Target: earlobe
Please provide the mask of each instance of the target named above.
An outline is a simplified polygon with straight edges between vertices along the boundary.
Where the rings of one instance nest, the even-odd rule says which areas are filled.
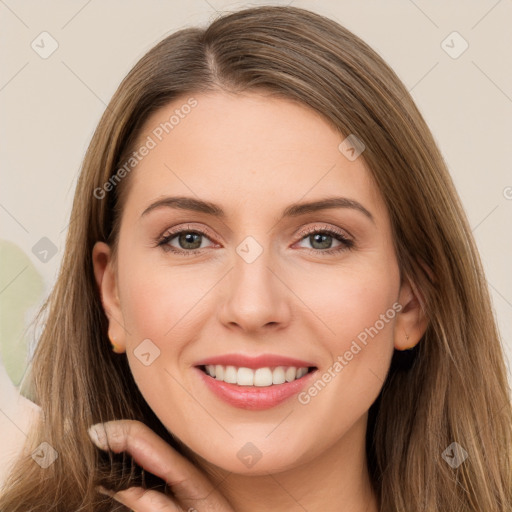
[[[400,290],[399,301],[402,307],[396,321],[394,335],[394,343],[395,349],[401,351],[410,349],[416,346],[420,341],[426,330],[428,322],[423,306],[424,301],[420,291],[406,278],[405,278]]]
[[[125,350],[125,333],[123,328],[122,315],[119,298],[115,269],[112,260],[112,253],[110,247],[105,242],[96,242],[93,248],[92,255],[92,259],[95,279],[101,299],[102,305],[109,322],[109,328],[108,332],[110,341],[113,347],[114,352],[121,353]]]

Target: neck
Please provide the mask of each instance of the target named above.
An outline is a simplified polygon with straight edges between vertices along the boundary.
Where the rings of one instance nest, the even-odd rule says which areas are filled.
[[[263,509],[267,512],[378,512],[378,503],[370,481],[366,459],[365,436],[368,415],[364,415],[335,445],[330,446],[316,457],[287,470],[261,475],[248,475],[231,473],[209,463],[203,459],[197,460],[199,465],[209,474],[217,489],[225,496],[236,512],[259,512]]]

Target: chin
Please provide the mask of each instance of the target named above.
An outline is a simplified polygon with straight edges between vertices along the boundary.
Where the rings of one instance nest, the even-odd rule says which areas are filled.
[[[221,453],[217,450],[210,455],[209,453],[198,457],[199,461],[219,468],[222,470],[241,475],[250,475],[257,476],[277,473],[292,469],[302,464],[304,460],[304,453],[299,454],[288,446],[284,452],[282,447],[276,446],[271,449],[259,449],[253,444],[248,442],[243,444],[240,448],[236,447],[233,451],[229,450]]]

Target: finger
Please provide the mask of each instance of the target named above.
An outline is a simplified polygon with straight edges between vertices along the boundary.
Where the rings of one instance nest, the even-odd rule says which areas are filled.
[[[110,495],[117,501],[136,512],[183,512],[183,509],[179,507],[168,497],[161,493],[154,490],[149,490],[138,487],[133,487],[125,490],[119,491]]]
[[[146,470],[163,479],[170,487],[178,501],[193,502],[202,502],[202,508],[196,507],[200,510],[232,511],[226,500],[219,492],[214,490],[212,482],[187,459],[174,449],[142,422],[134,420],[117,420],[95,425],[89,429],[96,432],[97,439],[91,432],[91,437],[97,446],[105,450],[109,449],[117,453],[125,451],[129,452],[138,464]]]
[[[195,480],[195,486],[189,489],[192,494],[199,489],[207,492],[211,489],[205,486],[205,481],[193,465],[164,441],[148,427],[139,421],[131,420],[108,421],[99,426],[99,435],[104,449],[109,449],[117,453],[125,451],[129,452],[140,466],[163,479],[172,487],[181,488],[188,482]],[[103,426],[103,433],[100,432]]]

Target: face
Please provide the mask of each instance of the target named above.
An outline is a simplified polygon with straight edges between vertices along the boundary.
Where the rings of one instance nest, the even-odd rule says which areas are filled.
[[[408,334],[410,346],[416,333],[403,304],[410,299],[410,288],[401,284],[388,213],[361,155],[354,160],[338,148],[344,138],[308,107],[257,93],[230,95],[221,92],[182,98],[154,113],[146,122],[137,147],[149,147],[127,179],[131,180],[122,216],[117,259],[114,263],[107,245],[98,242],[93,253],[96,275],[109,321],[109,332],[123,349],[142,395],[166,427],[206,462],[233,472],[258,474],[290,468],[342,446],[347,449],[364,436],[368,411],[383,385],[393,351]]]

